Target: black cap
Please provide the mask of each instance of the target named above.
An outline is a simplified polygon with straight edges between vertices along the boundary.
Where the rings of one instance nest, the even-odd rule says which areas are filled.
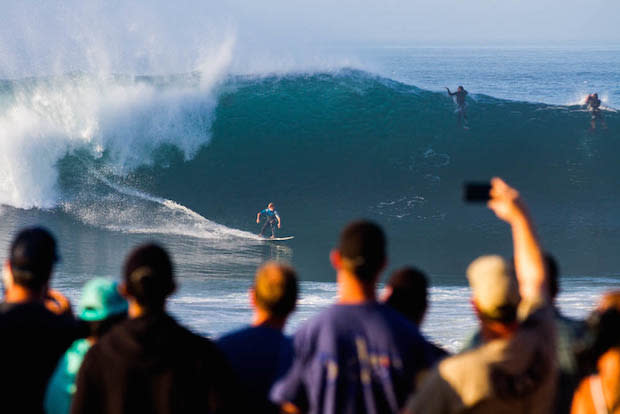
[[[12,271],[18,284],[42,284],[48,281],[53,266],[59,259],[56,248],[56,241],[49,231],[41,227],[27,228],[18,233],[11,245],[9,262]]]

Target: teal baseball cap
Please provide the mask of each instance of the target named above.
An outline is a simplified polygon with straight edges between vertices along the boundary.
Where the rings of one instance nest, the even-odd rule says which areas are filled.
[[[128,311],[128,306],[127,302],[120,294],[118,290],[118,284],[111,280],[103,278],[96,278],[89,281],[84,285],[79,306],[79,318],[85,321],[101,321],[111,316],[120,314]]]

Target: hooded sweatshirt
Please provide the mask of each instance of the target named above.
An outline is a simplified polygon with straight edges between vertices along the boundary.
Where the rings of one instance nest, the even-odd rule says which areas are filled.
[[[130,414],[151,413],[155,414],[210,413],[233,412],[230,394],[234,391],[233,376],[225,358],[211,341],[194,334],[180,325],[168,315],[163,313],[158,315],[149,315],[125,321],[116,326],[88,351],[77,378],[77,388],[71,410],[71,414]]]

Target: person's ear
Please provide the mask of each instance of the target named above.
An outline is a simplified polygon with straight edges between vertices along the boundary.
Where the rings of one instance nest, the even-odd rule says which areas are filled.
[[[342,265],[342,261],[340,252],[336,249],[332,249],[330,253],[330,261],[333,268],[337,271],[341,270]]]

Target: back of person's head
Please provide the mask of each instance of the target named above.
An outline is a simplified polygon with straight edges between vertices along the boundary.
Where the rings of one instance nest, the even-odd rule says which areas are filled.
[[[379,273],[386,261],[386,243],[385,236],[381,228],[376,224],[370,221],[360,220],[351,223],[345,227],[340,236],[340,240],[338,249],[340,253],[341,259],[342,267],[352,273],[363,283],[375,282]]]
[[[620,289],[606,293],[601,300],[597,310],[590,319],[591,325],[594,325],[596,334],[595,337],[596,346],[601,353],[612,347],[616,347],[620,346]]]
[[[556,297],[559,292],[559,267],[554,257],[548,253],[544,253],[544,259],[547,275],[548,284],[549,296],[553,301]]]
[[[271,202],[268,204],[268,208],[275,208],[275,204],[272,202]]]
[[[589,340],[581,343],[577,350],[577,355],[580,367],[584,374],[589,374],[595,372],[598,359],[611,348],[620,347],[620,289],[606,293],[603,297],[598,307],[588,318],[586,322],[588,332]]]
[[[391,292],[386,301],[386,303],[404,315],[416,324],[420,325],[426,311],[428,303],[427,298],[428,283],[426,275],[421,271],[412,267],[405,267],[395,271],[391,276],[387,284]]]
[[[465,88],[461,85],[459,85],[458,88],[458,90],[462,90]]]
[[[298,295],[298,283],[295,270],[290,266],[274,262],[268,262],[259,268],[256,273],[253,288],[256,306],[267,312],[271,315],[282,318],[286,318],[295,308]]]
[[[78,311],[79,318],[88,323],[92,336],[97,338],[101,336],[111,328],[116,323],[126,318],[128,309],[128,305],[126,301],[119,292],[117,283],[109,279],[101,278],[96,278],[90,280],[84,285]]]
[[[148,311],[154,311],[163,310],[166,298],[174,291],[175,287],[173,272],[173,266],[168,254],[163,248],[154,243],[150,243],[139,246],[132,251],[127,258],[124,265],[124,280],[127,294]]]
[[[515,322],[517,318],[517,309],[520,301],[519,286],[512,266],[500,256],[491,255],[480,257],[473,261],[467,269],[467,275],[472,292],[472,298],[482,321],[490,320],[508,324]]]
[[[59,259],[56,248],[56,241],[50,232],[44,228],[40,227],[31,227],[23,230],[18,233],[11,245],[9,255],[9,264],[13,278],[14,283],[33,291],[41,291],[48,283],[51,277],[53,266]]]

